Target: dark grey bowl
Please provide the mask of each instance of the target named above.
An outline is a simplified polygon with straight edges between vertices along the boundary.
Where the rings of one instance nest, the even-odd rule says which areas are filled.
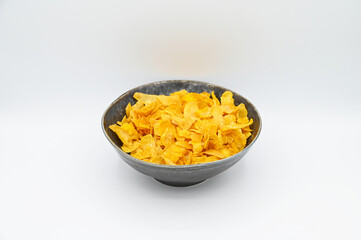
[[[116,150],[119,155],[125,162],[138,171],[154,178],[161,183],[173,186],[189,186],[199,183],[228,169],[240,160],[249,150],[259,136],[261,129],[261,118],[255,106],[249,101],[240,95],[232,91],[234,95],[235,104],[244,103],[248,111],[248,117],[253,119],[255,123],[251,124],[252,134],[247,141],[247,145],[244,150],[228,158],[209,163],[191,165],[173,166],[149,163],[135,158],[126,153],[121,150],[122,143],[116,134],[108,128],[109,126],[121,120],[125,114],[126,105],[130,102],[132,105],[136,102],[132,95],[136,92],[140,92],[149,94],[168,95],[173,92],[184,89],[190,92],[197,92],[197,93],[214,91],[218,98],[228,89],[205,82],[185,80],[167,80],[146,84],[133,89],[123,94],[112,103],[106,110],[102,118],[102,128],[106,137]]]

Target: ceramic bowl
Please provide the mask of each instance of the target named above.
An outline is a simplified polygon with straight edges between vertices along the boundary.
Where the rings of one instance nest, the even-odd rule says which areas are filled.
[[[155,179],[164,184],[174,186],[189,186],[197,184],[226,170],[238,162],[251,148],[257,139],[260,133],[262,124],[260,114],[251,102],[234,91],[209,83],[205,82],[186,80],[168,80],[145,84],[128,91],[116,99],[106,110],[102,118],[102,128],[105,135],[108,140],[122,159],[133,168],[138,171]],[[149,163],[135,158],[121,150],[122,143],[116,134],[108,128],[109,126],[121,120],[125,114],[126,105],[130,102],[132,105],[136,102],[132,95],[136,92],[140,92],[148,94],[163,95],[168,95],[173,92],[178,91],[184,89],[191,92],[197,92],[197,93],[214,91],[218,99],[226,90],[232,91],[236,106],[237,104],[244,103],[248,111],[248,117],[253,119],[254,123],[251,126],[252,134],[248,139],[246,147],[240,152],[230,157],[217,161],[203,164],[175,166]]]

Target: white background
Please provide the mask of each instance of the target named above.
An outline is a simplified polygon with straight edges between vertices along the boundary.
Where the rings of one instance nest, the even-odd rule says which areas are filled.
[[[0,0],[0,239],[227,239],[361,239],[361,156],[360,151],[361,119],[361,1],[355,0],[204,1],[170,1],[60,0],[42,1]],[[121,160],[103,135],[100,125],[101,115],[108,105],[122,93],[141,84],[165,79],[191,79],[211,82],[234,90],[252,101],[261,113],[264,125],[260,138],[243,160],[229,170],[197,186],[186,188],[174,188],[162,185],[152,179],[133,170]]]

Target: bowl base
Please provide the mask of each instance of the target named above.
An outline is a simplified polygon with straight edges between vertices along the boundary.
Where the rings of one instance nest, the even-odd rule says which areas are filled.
[[[185,187],[192,186],[203,182],[207,179],[201,181],[195,182],[180,182],[166,181],[160,180],[156,178],[153,178],[157,181],[163,184],[174,187]]]

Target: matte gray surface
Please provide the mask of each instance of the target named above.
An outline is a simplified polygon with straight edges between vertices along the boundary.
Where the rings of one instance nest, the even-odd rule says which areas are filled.
[[[184,89],[190,92],[197,92],[197,93],[214,91],[218,99],[228,89],[208,83],[204,82],[184,80],[170,80],[146,84],[135,88],[123,94],[110,105],[105,112],[102,119],[102,128],[107,138],[114,147],[120,156],[125,162],[138,171],[154,178],[168,185],[177,186],[190,186],[201,182],[226,170],[238,162],[249,150],[259,136],[262,124],[260,116],[254,105],[248,100],[237,93],[233,92],[235,104],[244,103],[248,111],[248,117],[253,119],[255,123],[251,124],[252,134],[247,141],[247,145],[244,150],[228,158],[213,162],[195,165],[173,166],[149,163],[135,158],[126,153],[121,150],[122,143],[118,137],[113,131],[109,129],[109,126],[124,118],[126,105],[130,102],[134,105],[135,101],[133,97],[135,92],[160,95],[166,95]]]

